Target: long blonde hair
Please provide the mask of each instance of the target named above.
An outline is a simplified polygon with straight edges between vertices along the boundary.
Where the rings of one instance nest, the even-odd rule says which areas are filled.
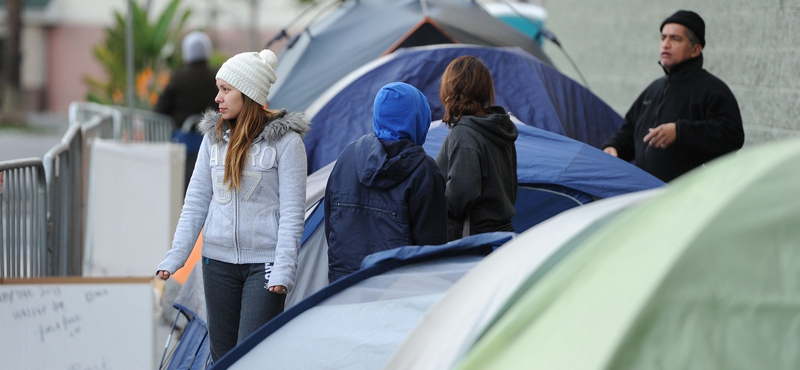
[[[230,137],[225,159],[225,165],[223,182],[228,184],[228,190],[234,189],[238,191],[241,189],[241,180],[245,164],[247,163],[248,151],[252,143],[263,131],[266,126],[274,117],[279,111],[270,111],[242,93],[243,106],[241,111],[236,119],[227,121],[230,131]],[[217,135],[221,143],[224,132],[225,120],[220,116],[216,127]]]

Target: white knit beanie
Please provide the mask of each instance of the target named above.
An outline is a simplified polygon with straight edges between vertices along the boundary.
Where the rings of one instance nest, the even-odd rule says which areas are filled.
[[[246,52],[238,54],[228,59],[220,68],[215,77],[224,81],[231,85],[248,97],[263,106],[267,103],[267,98],[271,85],[276,81],[277,77],[275,70],[277,63],[277,58],[273,52],[267,49],[265,49],[258,53],[254,52]]]

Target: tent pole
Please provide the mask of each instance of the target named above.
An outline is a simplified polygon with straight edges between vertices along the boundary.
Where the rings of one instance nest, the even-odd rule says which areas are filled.
[[[299,15],[296,17],[275,36],[264,46],[268,49],[271,44],[285,37],[290,40],[290,43],[286,45],[286,48],[291,48],[296,40],[291,38],[289,34],[286,31],[294,25],[301,18],[307,14],[321,3],[321,1],[317,1]],[[349,0],[331,0],[318,12],[312,17],[304,28],[302,32],[308,32],[310,38],[312,36],[309,29],[310,25],[316,22],[316,20],[334,6]]]

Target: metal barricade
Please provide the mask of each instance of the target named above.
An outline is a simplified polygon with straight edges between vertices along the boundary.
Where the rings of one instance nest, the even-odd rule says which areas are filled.
[[[175,124],[171,116],[149,111],[138,109],[132,109],[125,107],[116,106],[115,108],[122,114],[121,132],[117,139],[122,141],[147,142],[167,142],[171,140],[172,134]]]
[[[34,158],[0,162],[0,277],[77,276],[82,275],[83,255],[86,239],[88,186],[93,140],[98,138],[142,142],[170,142],[174,125],[171,117],[148,111],[83,102],[73,102],[69,109],[70,126],[62,141],[46,153],[43,160]]]
[[[50,267],[47,244],[46,187],[46,179],[42,161],[37,158],[30,158],[0,162],[0,246],[0,278],[21,278],[48,275]]]
[[[171,116],[150,111],[119,106],[108,106],[87,102],[74,102],[70,105],[69,116],[71,125],[79,124],[85,127],[93,116],[111,116],[113,123],[112,128],[102,126],[102,133],[96,137],[119,140],[123,142],[167,142],[171,140],[175,124]],[[109,128],[113,132],[108,132]]]
[[[120,139],[122,135],[122,129],[123,117],[119,108],[88,102],[72,102],[69,107],[69,119],[70,125],[77,125],[86,128],[87,125],[91,125],[91,118],[96,116],[109,117],[112,121],[112,125],[103,124],[98,127],[92,127],[99,132],[94,136],[109,139]]]
[[[93,103],[75,102],[70,105],[70,126],[61,143],[49,151],[45,156],[44,162],[48,181],[48,194],[50,198],[48,215],[54,227],[49,236],[49,240],[54,250],[57,269],[53,274],[60,275],[82,275],[84,246],[86,242],[88,188],[92,153],[92,144],[95,139],[117,139],[121,132],[122,116],[118,109]]]
[[[60,143],[47,152],[44,157],[43,162],[47,181],[48,219],[51,226],[48,235],[48,244],[52,253],[52,268],[51,275],[58,276],[80,276],[82,272],[83,249],[84,239],[84,183],[83,138],[81,127],[77,125],[71,125]],[[94,116],[91,121],[101,121],[101,116]]]

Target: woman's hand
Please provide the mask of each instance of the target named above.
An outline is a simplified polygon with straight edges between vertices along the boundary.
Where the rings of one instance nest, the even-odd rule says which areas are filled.
[[[271,286],[268,288],[270,292],[276,293],[279,294],[287,294],[288,292],[288,290],[286,286],[281,285],[277,285],[275,286]]]
[[[158,270],[156,273],[157,276],[163,280],[167,280],[170,276],[170,274],[168,271],[164,270]]]

